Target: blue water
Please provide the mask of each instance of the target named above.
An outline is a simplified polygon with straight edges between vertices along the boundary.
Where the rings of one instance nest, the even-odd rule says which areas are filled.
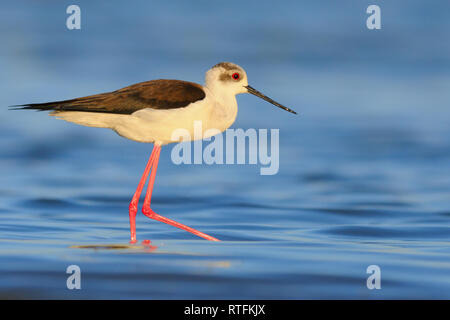
[[[450,25],[448,1],[376,1],[382,11],[382,30],[370,31],[365,27],[366,7],[375,1],[241,1],[101,2],[77,1],[82,11],[82,30],[69,32],[65,27],[67,1],[53,2],[16,1],[3,3],[0,13],[0,276],[0,298],[45,298],[258,299],[353,298],[359,299],[402,298],[450,299]],[[45,112],[9,111],[7,105],[60,100],[118,89],[129,84],[157,78],[179,78],[202,83],[205,70],[220,61],[232,61],[246,68],[252,86],[301,113],[296,117],[250,95],[238,96],[239,114],[233,128],[280,129],[280,169],[277,175],[261,176],[258,165],[174,165],[170,160],[171,145],[162,150],[152,205],[157,212],[224,240],[215,244],[138,214],[137,231],[139,240],[150,239],[153,247],[129,246],[128,204],[151,151],[151,146],[128,141],[107,130],[77,126],[47,116]],[[81,290],[66,289],[66,267],[75,264],[81,268]],[[369,290],[366,285],[368,265],[378,265],[381,270],[381,289]]]

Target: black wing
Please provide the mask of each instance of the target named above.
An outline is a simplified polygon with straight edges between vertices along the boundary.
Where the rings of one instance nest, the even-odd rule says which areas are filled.
[[[176,80],[166,80],[160,79],[139,83],[111,92],[94,95],[68,100],[43,103],[27,104],[16,106],[12,106],[18,109],[31,109],[44,111],[48,110],[55,111],[74,111],[97,112],[123,114],[131,114],[138,110],[146,108],[159,109],[172,109],[185,107],[189,104],[205,98],[205,93],[202,86],[191,82]]]

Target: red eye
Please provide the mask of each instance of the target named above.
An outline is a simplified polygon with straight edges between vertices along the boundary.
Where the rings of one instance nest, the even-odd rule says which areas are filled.
[[[232,77],[234,80],[239,80],[240,76],[240,74],[238,73],[234,73],[233,72]]]

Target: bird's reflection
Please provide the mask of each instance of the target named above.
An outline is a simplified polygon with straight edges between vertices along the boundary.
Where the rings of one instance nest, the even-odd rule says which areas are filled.
[[[145,251],[148,252],[153,252],[159,247],[152,245],[150,240],[143,240],[142,242],[142,246],[143,246]]]
[[[95,251],[108,250],[119,250],[119,253],[125,254],[140,253],[166,254],[178,256],[192,256],[191,260],[182,259],[182,262],[174,260],[171,261],[172,264],[177,264],[181,263],[186,266],[204,267],[206,272],[212,272],[213,269],[222,268],[231,268],[231,261],[227,260],[218,260],[211,256],[187,251],[167,251],[158,247],[158,246],[152,244],[151,240],[144,240],[140,243],[130,244],[103,244],[81,245],[76,245],[70,246],[70,248],[83,249],[90,249]],[[202,259],[202,257],[208,257],[208,260]]]
[[[71,248],[82,249],[105,250],[125,250],[129,249],[134,250],[142,250],[149,253],[155,251],[158,247],[152,244],[150,240],[144,240],[139,244],[104,244],[82,245],[73,245],[69,247]]]

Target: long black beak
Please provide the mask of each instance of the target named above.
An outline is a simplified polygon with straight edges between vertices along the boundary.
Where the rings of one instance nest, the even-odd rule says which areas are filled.
[[[246,86],[248,93],[250,93],[265,100],[278,107],[289,112],[294,113],[292,114],[297,114],[295,111],[284,106],[273,100],[250,86]]]

